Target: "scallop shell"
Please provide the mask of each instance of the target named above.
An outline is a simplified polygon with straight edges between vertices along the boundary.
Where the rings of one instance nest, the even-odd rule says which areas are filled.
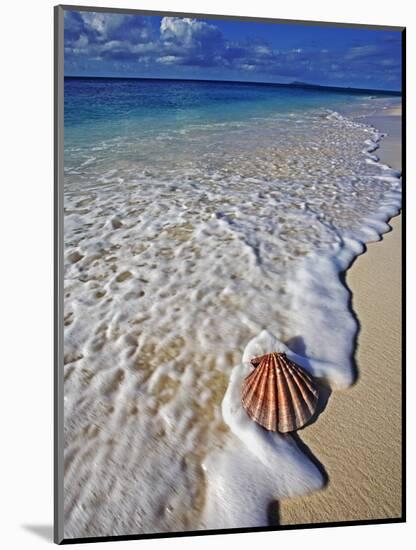
[[[292,361],[283,353],[274,352],[252,359],[251,363],[256,368],[244,379],[242,391],[242,405],[251,418],[269,431],[290,432],[298,429],[305,425],[315,412],[318,399],[318,389],[310,376],[300,367]]]

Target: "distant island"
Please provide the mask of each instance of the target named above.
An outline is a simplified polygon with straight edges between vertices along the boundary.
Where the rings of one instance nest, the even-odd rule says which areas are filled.
[[[382,94],[386,94],[398,96],[402,95],[402,91],[392,90],[383,90],[362,88],[346,87],[342,87],[322,85],[308,83],[300,81],[294,81],[285,85],[285,86],[296,87],[304,89],[315,89],[319,90],[337,92],[360,93]]]

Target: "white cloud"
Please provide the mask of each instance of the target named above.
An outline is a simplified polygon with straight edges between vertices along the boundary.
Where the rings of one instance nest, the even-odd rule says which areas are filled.
[[[211,32],[217,32],[217,28],[207,23],[188,18],[166,17],[162,18],[160,26],[161,38],[164,40],[175,40],[186,46],[193,46],[200,36],[208,34]]]
[[[347,60],[352,60],[357,59],[364,58],[368,56],[376,54],[380,52],[380,47],[374,44],[372,45],[356,46],[349,49],[346,54],[344,58]]]
[[[81,34],[78,39],[74,43],[74,47],[78,49],[82,49],[86,47],[87,46],[89,42],[88,38],[85,34]]]
[[[269,56],[272,52],[271,48],[267,46],[263,45],[257,45],[253,47],[253,52],[261,56]]]
[[[88,12],[81,12],[81,16],[84,22],[91,28],[97,32],[105,38],[111,30],[118,28],[125,20],[127,16],[119,14],[108,13]]]
[[[173,64],[177,63],[180,59],[178,56],[168,55],[166,56],[162,56],[157,58],[156,61],[163,64]]]

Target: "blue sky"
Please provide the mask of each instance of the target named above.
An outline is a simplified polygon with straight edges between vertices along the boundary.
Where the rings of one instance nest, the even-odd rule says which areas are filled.
[[[261,23],[246,21],[148,16],[97,12],[65,11],[65,76],[124,76],[170,78],[235,80],[284,83],[299,81],[317,84],[397,90],[401,89],[401,32],[348,28],[323,27],[294,24]]]

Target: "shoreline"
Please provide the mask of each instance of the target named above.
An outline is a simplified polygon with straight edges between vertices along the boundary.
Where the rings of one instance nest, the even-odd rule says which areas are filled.
[[[298,436],[324,466],[329,481],[323,490],[301,497],[279,501],[279,523],[283,525],[400,518],[402,513],[401,456],[401,213],[388,221],[393,231],[384,234],[381,241],[367,243],[366,252],[357,258],[345,273],[345,283],[351,294],[351,308],[359,324],[355,354],[358,377],[357,382],[347,390],[334,392],[318,422],[300,431]],[[367,118],[368,123],[387,133],[375,154],[386,164],[401,171],[401,109],[395,108]]]

